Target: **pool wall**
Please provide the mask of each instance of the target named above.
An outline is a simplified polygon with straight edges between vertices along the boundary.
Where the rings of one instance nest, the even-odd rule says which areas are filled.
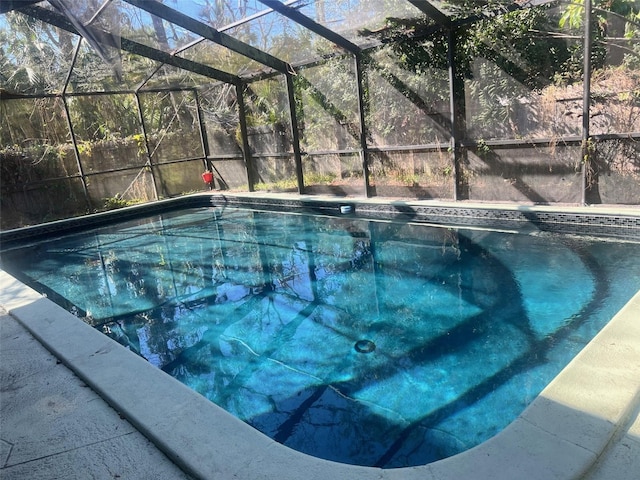
[[[341,207],[346,206],[352,207],[348,215],[358,214],[358,217],[382,220],[393,220],[460,227],[477,227],[512,230],[535,230],[571,234],[583,234],[640,240],[640,209],[619,207],[583,207],[533,206],[460,203],[429,201],[384,201],[377,199],[338,199],[334,197],[248,194],[212,194],[204,193],[157,201],[110,211],[0,232],[0,250],[28,239],[35,239],[108,224],[177,209],[219,206],[241,206],[279,211],[298,211],[319,214],[342,216]]]
[[[437,480],[466,478],[483,479],[543,478],[548,479],[580,478],[597,460],[640,403],[640,291],[589,344],[543,391],[525,411],[501,433],[467,452],[423,466],[384,470],[346,465],[314,458],[281,445],[252,428],[4,272],[0,272],[0,304],[55,355],[181,467],[198,478],[283,479],[412,479]],[[153,207],[157,213],[169,209],[225,203],[246,204],[243,197],[197,195],[176,201],[158,202],[143,209],[126,209],[88,217],[7,232],[1,237],[3,244],[25,241],[30,237],[48,235],[148,214]],[[570,215],[571,219],[594,227],[598,231],[608,227],[630,239],[638,239],[638,212],[597,212],[548,212],[543,209],[542,213],[550,213],[543,227],[567,229],[558,215]],[[346,202],[300,200],[300,205],[318,212],[339,215],[339,206]],[[424,214],[436,206],[399,203],[391,205],[415,222],[421,207]],[[295,206],[278,200],[254,197],[252,207],[277,205],[289,209]],[[389,212],[375,203],[353,204],[358,212]],[[504,207],[493,209],[482,207],[481,211],[494,220],[505,213]],[[506,210],[517,216],[523,211],[533,218],[540,218],[540,212],[521,208]],[[437,213],[444,218],[451,214],[445,210]],[[429,224],[439,220],[429,217]]]

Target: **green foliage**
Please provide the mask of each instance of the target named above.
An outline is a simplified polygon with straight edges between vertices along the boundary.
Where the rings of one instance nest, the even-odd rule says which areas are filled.
[[[254,126],[273,125],[280,124],[284,125],[288,122],[289,116],[289,111],[286,88],[283,82],[278,79],[269,79],[252,83],[247,89],[248,96],[247,107],[249,111],[247,115],[247,126]]]
[[[78,152],[81,156],[90,156],[92,152],[92,148],[93,146],[92,142],[86,141],[81,141],[76,143]]]
[[[21,146],[15,144],[0,148],[0,177],[5,186],[16,185],[23,185],[29,182],[52,178],[57,178],[77,174],[77,169],[72,161],[68,161],[68,155],[70,151],[70,145],[51,145],[39,143]]]
[[[141,202],[138,200],[127,200],[123,198],[118,194],[117,194],[112,197],[104,199],[103,207],[105,211],[112,210],[122,208],[128,206],[134,205]]]
[[[627,17],[631,18],[637,14],[638,6],[637,0],[596,0],[592,2],[592,6],[597,12],[598,27],[602,31],[606,30],[607,25],[606,12],[613,12],[623,17]],[[578,30],[582,28],[585,20],[584,4],[584,0],[572,0],[567,6],[559,21],[560,28],[569,28],[574,30]]]
[[[459,28],[456,32],[455,59],[458,77],[471,79],[473,75],[472,65],[475,59],[483,58],[494,62],[510,75],[532,88],[539,88],[543,82],[551,82],[556,72],[579,67],[569,62],[573,54],[564,39],[535,34],[535,32],[553,32],[557,23],[549,7],[544,5],[518,10],[487,18],[483,17],[467,26]],[[388,19],[387,27],[381,35],[384,40],[396,40],[392,47],[404,68],[415,73],[422,73],[434,68],[442,70],[448,70],[448,38],[445,31],[427,34],[433,29],[433,22],[426,17],[416,20]],[[404,40],[397,38],[406,35],[406,31],[411,31],[411,36]],[[468,9],[463,11],[468,15],[475,9]],[[427,35],[424,40],[414,40]],[[462,16],[462,9],[458,15]]]
[[[480,139],[479,141],[478,139],[476,146],[476,150],[477,154],[481,157],[485,157],[491,153],[491,149],[484,139]]]
[[[73,52],[73,35],[64,33],[56,33],[54,27],[44,24],[29,17],[15,12],[8,12],[3,18],[9,28],[0,30],[0,86],[11,92],[34,93],[49,93],[61,89],[66,76]]]
[[[337,179],[338,175],[334,173],[329,173],[309,172],[304,175],[305,184],[312,185],[329,185]]]
[[[281,191],[296,190],[298,186],[296,177],[290,177],[272,182],[262,182],[254,185],[254,189],[257,191]],[[308,172],[304,176],[305,185],[330,185],[336,180],[337,175],[333,173]]]
[[[280,191],[293,190],[297,189],[297,179],[293,177],[283,179],[272,182],[259,182],[254,185],[254,189],[257,191]]]
[[[130,136],[139,133],[140,129],[137,106],[133,95],[127,94],[120,94],[116,95],[92,96],[77,96],[66,99],[73,122],[75,135],[81,140],[88,141],[111,140]]]
[[[135,141],[138,147],[138,153],[141,157],[142,156],[146,155],[147,151],[145,136],[142,134],[134,134],[131,138]]]
[[[632,12],[626,17],[630,20],[625,25],[624,38],[628,40],[633,41],[630,46],[625,52],[625,65],[631,69],[636,69],[640,68],[640,42],[637,40],[640,35],[640,7],[638,11]]]
[[[418,173],[405,171],[406,170],[400,170],[402,171],[392,172],[390,176],[396,178],[398,182],[402,184],[408,186],[412,186],[420,184],[420,176]]]

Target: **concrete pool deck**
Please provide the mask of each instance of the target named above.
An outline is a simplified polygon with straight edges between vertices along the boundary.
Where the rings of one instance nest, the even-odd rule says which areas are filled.
[[[292,450],[264,436],[4,272],[0,271],[0,479],[83,478],[324,479],[382,480],[525,479],[566,479],[611,480],[636,478],[640,467],[640,291],[515,421],[497,436],[466,452],[425,466],[384,470],[340,464],[311,457]]]

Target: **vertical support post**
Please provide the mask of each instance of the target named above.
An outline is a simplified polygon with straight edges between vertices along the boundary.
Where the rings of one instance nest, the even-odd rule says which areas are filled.
[[[358,113],[360,129],[360,153],[364,182],[364,193],[366,198],[372,197],[372,190],[370,185],[369,164],[369,153],[367,140],[366,113],[368,109],[362,64],[362,53],[355,53],[354,56],[357,94],[358,98]]]
[[[448,47],[447,53],[448,59],[449,87],[450,127],[450,133],[449,148],[451,157],[453,176],[453,200],[457,201],[461,199],[461,189],[462,183],[460,167],[459,148],[460,131],[459,127],[462,123],[459,118],[460,114],[458,107],[458,102],[464,102],[464,97],[458,98],[461,94],[464,95],[464,91],[460,92],[459,83],[455,61],[455,50],[457,29],[449,28],[447,32],[448,38],[447,37]]]
[[[587,181],[588,174],[591,167],[592,153],[590,134],[590,101],[591,79],[592,36],[592,0],[584,0],[585,17],[584,28],[584,46],[583,75],[583,116],[582,129],[581,158],[581,204],[586,206],[587,200],[587,189],[590,188]]]
[[[206,127],[202,113],[198,91],[194,87],[193,92],[196,105],[196,112],[200,131],[200,135],[201,145],[204,157],[203,161],[203,165],[206,170],[210,170],[211,167],[209,158],[210,156],[210,149],[206,132]]]
[[[292,145],[293,149],[296,175],[299,193],[304,195],[304,184],[301,152],[299,138],[299,131],[296,111],[295,98],[295,92],[292,73],[285,74],[289,108],[292,137]]]
[[[149,144],[147,131],[146,124],[143,113],[142,104],[139,96],[139,92],[136,90],[135,92],[136,104],[138,111],[138,119],[141,127],[144,140],[147,157],[146,164],[149,168],[153,185],[155,200],[158,200],[159,198],[158,190],[154,171],[152,161],[151,150]]]
[[[80,177],[84,195],[88,210],[92,210],[92,203],[89,195],[86,178],[84,172],[77,143],[69,108],[66,99],[66,93],[80,48],[83,40],[82,37],[78,37],[78,42],[74,51],[73,57],[66,77],[64,86],[61,97],[63,104],[68,127],[74,151],[77,166]]]
[[[196,88],[193,88],[193,92],[196,105],[196,112],[199,128],[201,146],[204,157],[202,160],[203,166],[205,172],[213,172],[214,167],[210,158],[210,150],[206,132],[206,128],[203,115],[202,114],[198,92]],[[216,170],[218,174],[218,186],[221,191],[224,184],[218,171]],[[215,188],[215,174],[209,184],[208,182],[209,189],[212,190]]]
[[[255,182],[255,169],[248,140],[248,131],[246,117],[246,110],[245,106],[243,84],[239,83],[234,86],[236,86],[236,96],[238,105],[238,109],[240,133],[242,144],[243,157],[247,174],[248,191],[253,193]]]

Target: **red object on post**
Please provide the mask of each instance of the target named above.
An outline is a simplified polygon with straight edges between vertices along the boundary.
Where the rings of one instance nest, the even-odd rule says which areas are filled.
[[[213,173],[209,171],[205,171],[202,175],[203,180],[204,182],[209,184],[213,182],[213,177],[214,179]]]

